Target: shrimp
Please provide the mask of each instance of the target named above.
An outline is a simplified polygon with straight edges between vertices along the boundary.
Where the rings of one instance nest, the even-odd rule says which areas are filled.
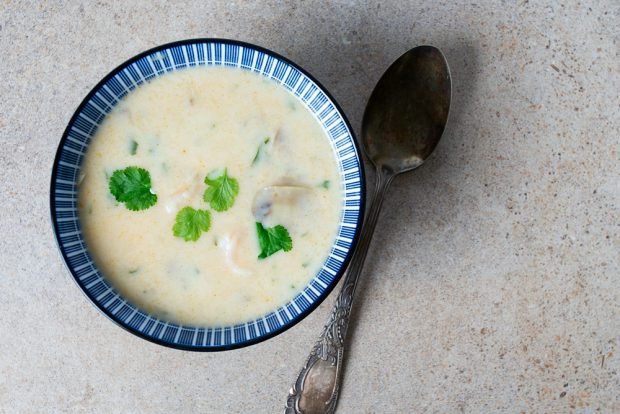
[[[251,276],[254,272],[243,266],[247,266],[247,260],[244,261],[245,257],[240,251],[243,250],[240,245],[247,236],[246,232],[238,229],[230,233],[229,233],[218,239],[218,245],[224,252],[226,263],[231,270],[236,274],[243,276]]]
[[[188,180],[173,193],[169,197],[165,204],[165,209],[168,214],[176,214],[181,206],[187,204],[188,200],[195,197],[200,193],[201,187],[200,188],[201,181],[196,173],[192,178]]]

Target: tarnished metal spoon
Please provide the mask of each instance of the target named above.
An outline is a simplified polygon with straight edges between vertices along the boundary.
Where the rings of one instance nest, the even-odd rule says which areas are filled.
[[[376,183],[374,193],[358,245],[351,260],[346,276],[330,317],[319,339],[312,349],[309,356],[298,377],[289,392],[285,410],[285,414],[332,414],[336,409],[343,369],[344,342],[347,331],[352,302],[358,278],[362,269],[385,194],[392,180],[396,175],[419,167],[433,151],[441,137],[447,121],[451,98],[451,78],[447,63],[441,51],[431,46],[420,46],[406,52],[389,67],[377,84],[371,95],[364,114],[362,126],[362,139],[366,154],[376,168]]]

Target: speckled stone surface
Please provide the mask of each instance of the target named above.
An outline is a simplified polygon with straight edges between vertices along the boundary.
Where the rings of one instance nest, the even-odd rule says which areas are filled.
[[[28,2],[3,0],[0,4],[0,193],[3,211],[0,224],[0,413],[281,413],[287,391],[333,303],[333,295],[311,316],[279,337],[243,350],[213,354],[189,353],[163,348],[126,333],[98,313],[71,280],[57,251],[49,219],[48,196],[51,165],[63,129],[82,98],[106,73],[129,57],[159,44],[186,38],[216,36],[253,42],[286,55],[314,74],[340,102],[358,132],[367,96],[384,70],[400,54],[419,43],[442,47],[451,66],[454,84],[453,108],[448,129],[434,156],[419,171],[396,179],[384,207],[360,287],[339,413],[620,413],[620,176],[620,30],[620,3],[614,0],[546,5],[527,1],[325,2],[161,2]]]

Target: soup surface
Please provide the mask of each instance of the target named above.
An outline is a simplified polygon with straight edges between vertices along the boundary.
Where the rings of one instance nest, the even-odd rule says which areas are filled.
[[[342,211],[342,185],[334,154],[327,137],[312,114],[281,86],[255,73],[235,68],[196,67],[158,77],[128,94],[104,119],[90,143],[79,178],[79,206],[81,226],[90,252],[98,267],[115,288],[133,304],[158,317],[173,322],[198,326],[221,326],[253,320],[286,303],[305,287],[327,257],[336,234]]]

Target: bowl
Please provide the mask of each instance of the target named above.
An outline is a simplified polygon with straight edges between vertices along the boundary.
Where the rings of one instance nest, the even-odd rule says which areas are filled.
[[[239,41],[218,39],[191,39],[159,46],[133,57],[115,69],[96,85],[84,99],[72,117],[60,141],[53,167],[50,194],[51,216],[58,247],[70,272],[78,286],[93,304],[107,317],[133,334],[158,344],[184,350],[201,351],[215,351],[233,349],[253,344],[277,335],[301,320],[316,308],[332,290],[344,272],[358,239],[364,210],[364,174],[359,149],[350,125],[341,109],[326,89],[307,72],[293,62],[267,49]],[[328,137],[336,159],[343,184],[342,194],[343,210],[336,237],[333,241],[330,254],[318,272],[296,295],[291,301],[254,320],[230,326],[201,327],[176,324],[151,315],[127,301],[105,278],[92,260],[82,235],[77,204],[77,183],[83,159],[89,144],[100,123],[110,111],[125,95],[152,79],[171,71],[199,65],[236,67],[254,72],[275,81],[288,91],[297,102],[311,111]]]

